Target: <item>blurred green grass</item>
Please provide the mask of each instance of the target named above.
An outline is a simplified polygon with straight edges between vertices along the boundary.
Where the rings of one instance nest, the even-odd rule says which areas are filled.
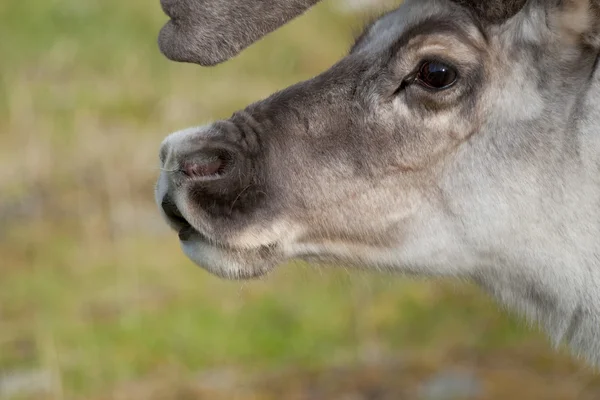
[[[543,336],[507,315],[473,286],[458,282],[422,282],[339,269],[321,270],[302,264],[284,266],[266,280],[247,283],[222,281],[193,266],[181,253],[176,240],[159,218],[152,200],[159,144],[168,132],[229,115],[233,111],[276,90],[323,71],[343,55],[364,18],[340,13],[330,2],[321,5],[223,65],[209,69],[167,61],[157,50],[156,35],[165,20],[157,1],[77,0],[3,0],[0,4],[0,292],[0,374],[34,368],[52,372],[52,387],[48,399],[101,396],[124,383],[177,375],[181,379],[203,370],[233,365],[250,370],[268,370],[291,365],[309,369],[337,363],[356,364],[376,348],[379,353],[435,359],[459,348],[479,354],[505,349],[515,353],[533,353],[525,367],[539,371],[568,363],[568,358],[553,353]]]

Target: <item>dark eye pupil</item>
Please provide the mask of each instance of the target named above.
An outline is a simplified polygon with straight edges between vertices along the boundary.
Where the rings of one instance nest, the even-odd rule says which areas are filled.
[[[451,67],[440,62],[435,62],[425,62],[420,69],[418,79],[425,85],[431,88],[438,89],[442,89],[451,85],[455,82],[457,75],[456,71]]]

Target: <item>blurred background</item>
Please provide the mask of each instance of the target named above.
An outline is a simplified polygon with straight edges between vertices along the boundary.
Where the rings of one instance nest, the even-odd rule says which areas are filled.
[[[343,56],[368,17],[399,2],[356,0],[328,0],[221,66],[207,68],[170,62],[159,53],[155,38],[165,19],[157,0],[0,0],[0,399],[308,399],[376,400],[399,399],[600,399],[600,378],[561,350],[557,354],[542,334],[500,308],[473,285],[457,281],[418,281],[334,268],[321,270],[301,263],[285,266],[264,280],[246,283],[221,281],[189,262],[179,250],[177,238],[160,218],[153,202],[153,188],[158,170],[158,146],[168,132],[229,116],[233,111],[286,86],[321,72]]]

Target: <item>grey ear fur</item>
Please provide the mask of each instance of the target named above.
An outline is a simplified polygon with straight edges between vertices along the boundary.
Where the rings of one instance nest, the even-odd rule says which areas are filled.
[[[228,60],[265,35],[273,31],[304,12],[321,0],[161,0],[163,10],[171,19],[160,31],[158,43],[161,52],[172,61],[194,63],[206,66],[212,66]]]

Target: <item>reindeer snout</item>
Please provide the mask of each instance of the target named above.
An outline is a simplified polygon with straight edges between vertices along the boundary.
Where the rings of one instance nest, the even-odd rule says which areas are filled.
[[[156,201],[171,226],[177,230],[191,227],[208,235],[213,230],[215,221],[240,212],[242,207],[251,207],[256,202],[249,187],[254,187],[257,176],[252,150],[248,146],[248,136],[231,121],[221,121],[208,126],[187,129],[169,135],[163,142],[160,149],[161,174],[156,187]]]

